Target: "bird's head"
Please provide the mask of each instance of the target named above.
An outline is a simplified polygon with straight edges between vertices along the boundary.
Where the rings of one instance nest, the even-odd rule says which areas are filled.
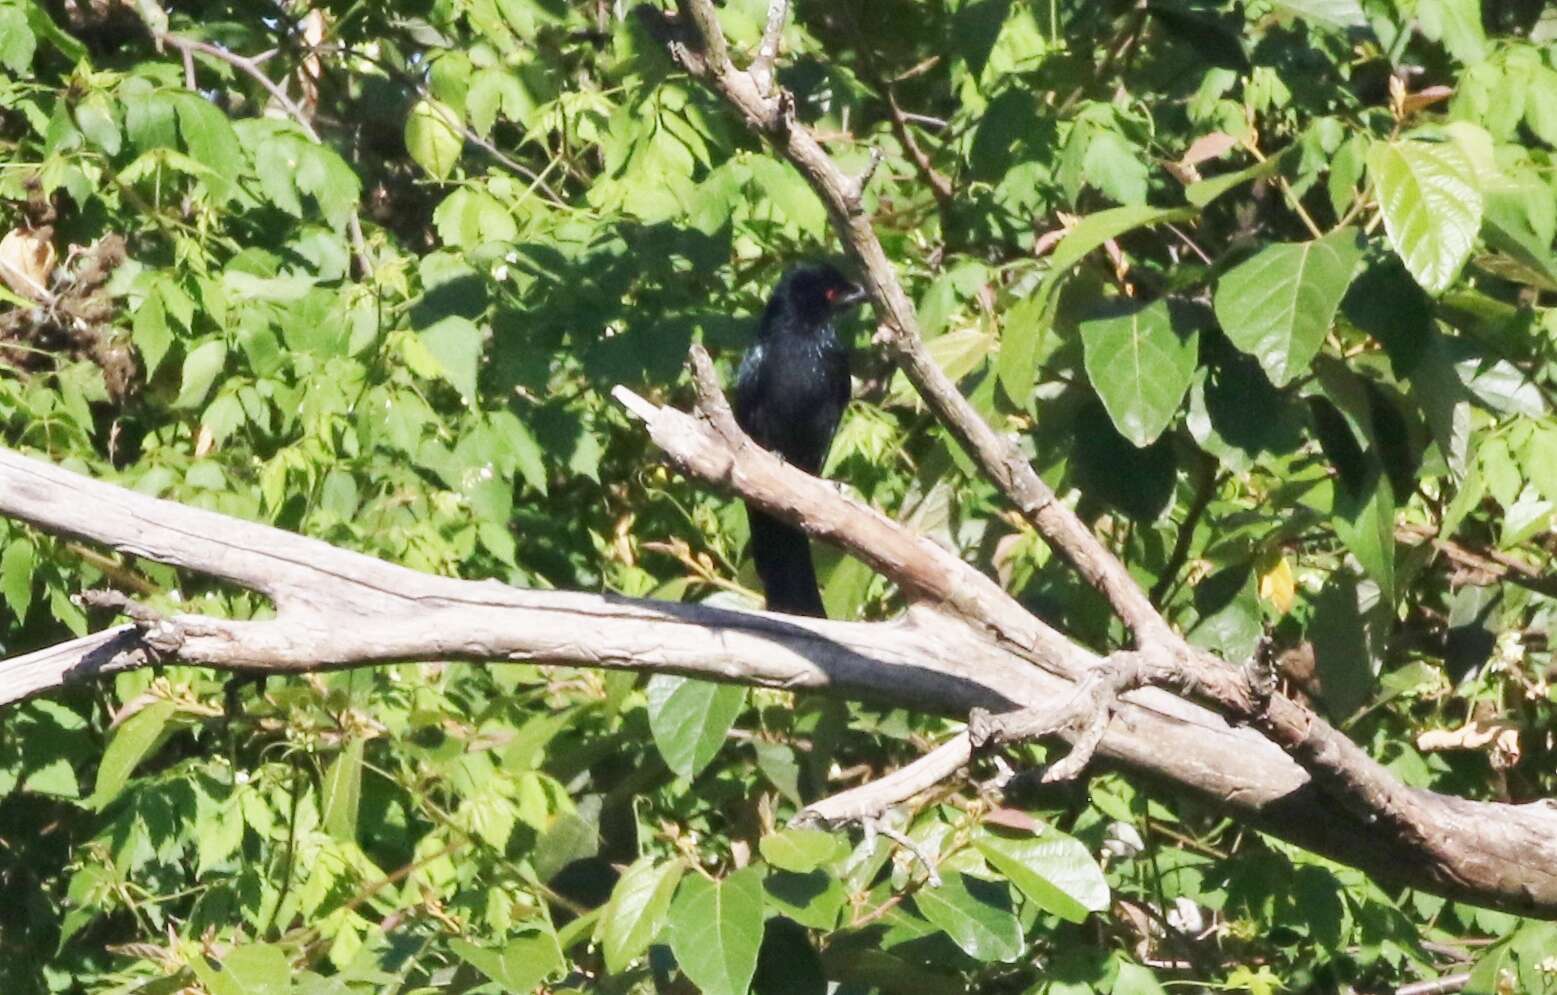
[[[774,290],[764,324],[780,323],[818,328],[828,325],[834,317],[862,303],[867,298],[864,289],[846,277],[832,265],[824,263],[812,263],[798,266],[788,271]]]

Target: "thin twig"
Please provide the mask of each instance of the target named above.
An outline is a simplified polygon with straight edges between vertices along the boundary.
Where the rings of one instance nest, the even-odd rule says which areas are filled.
[[[936,785],[966,765],[971,756],[972,748],[969,735],[965,730],[913,762],[878,779],[807,805],[793,818],[792,823],[801,826],[821,824],[828,825],[876,818],[891,808]]]

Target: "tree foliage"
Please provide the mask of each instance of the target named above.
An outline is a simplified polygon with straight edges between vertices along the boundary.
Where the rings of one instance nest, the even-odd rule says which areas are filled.
[[[1557,597],[1557,308],[1557,15],[1523,0],[1263,0],[1166,4],[1065,0],[799,1],[783,34],[780,77],[836,159],[856,170],[883,153],[863,203],[909,289],[936,362],[1096,528],[1189,638],[1237,662],[1271,639],[1287,680],[1407,783],[1478,799],[1554,797],[1550,631]],[[619,382],[657,399],[684,399],[687,346],[703,342],[729,369],[786,262],[837,251],[826,211],[804,180],[676,65],[627,6],[596,0],[312,0],[288,3],[0,0],[1,429],[5,442],[138,490],[290,529],[436,574],[756,607],[740,505],[668,472],[608,391]],[[137,671],[0,715],[0,989],[11,992],[675,991],[991,991],[1152,993],[1179,981],[1230,991],[1372,990],[1469,970],[1472,991],[1551,991],[1557,926],[1387,887],[1116,771],[1067,788],[953,784],[892,817],[889,836],[784,827],[800,805],[908,762],[954,724],[903,710],[623,673],[420,662],[239,687],[192,667]],[[875,349],[865,321],[852,326],[859,384],[825,472],[986,570],[1045,618],[1101,652],[1126,639],[1107,607],[1021,522]],[[9,655],[98,627],[71,595],[111,585],[163,609],[263,618],[263,599],[172,568],[0,523],[0,642]],[[902,610],[901,594],[858,562],[818,548],[830,616],[880,619]],[[718,16],[740,60],[757,50],[768,4],[729,0]],[[1035,767],[1050,751],[1026,744],[1013,759]]]

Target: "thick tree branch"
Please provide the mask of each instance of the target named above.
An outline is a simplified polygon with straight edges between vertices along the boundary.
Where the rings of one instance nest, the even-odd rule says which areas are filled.
[[[0,449],[0,513],[46,529],[242,584],[275,597],[279,615],[268,621],[236,621],[184,614],[136,623],[0,663],[0,703],[157,661],[266,673],[296,673],[417,659],[451,659],[628,669],[833,694],[962,718],[979,707],[997,715],[1038,708],[1073,695],[1075,684],[1032,664],[1032,657],[945,612],[918,608],[896,623],[845,623],[579,593],[528,590],[428,575],[275,529],[132,492]],[[1557,809],[1544,803],[1520,806],[1472,802],[1412,790],[1395,800],[1419,830],[1403,836],[1336,803],[1268,739],[1155,688],[1143,687],[1120,696],[1096,756],[1172,786],[1264,831],[1365,870],[1379,879],[1516,911],[1557,916]],[[834,489],[790,467],[769,468],[729,451],[713,456],[745,494],[802,521],[833,521],[854,506]],[[705,420],[680,415],[702,445],[724,445]],[[1094,670],[1095,656],[1073,647],[1064,658]],[[912,555],[939,564],[914,541]],[[1324,735],[1314,736],[1312,749],[1329,749]]]

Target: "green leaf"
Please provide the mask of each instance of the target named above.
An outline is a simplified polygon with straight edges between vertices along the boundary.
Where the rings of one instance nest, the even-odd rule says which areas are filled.
[[[1022,928],[1012,908],[1010,892],[1005,882],[988,881],[959,872],[944,875],[940,887],[925,887],[914,894],[914,902],[925,918],[943,931],[968,955],[980,961],[1012,962],[1023,953]]]
[[[696,875],[685,879],[670,912],[670,946],[683,973],[706,995],[746,995],[755,970],[764,927],[762,875],[758,867],[747,867],[718,882]]]
[[[356,840],[358,818],[361,796],[363,761],[365,740],[354,736],[330,766],[325,776],[322,794],[322,825],[331,836],[343,841]]]
[[[100,811],[121,794],[135,768],[155,747],[165,732],[167,724],[176,711],[176,705],[172,701],[158,700],[149,704],[124,721],[115,731],[104,753],[99,767],[93,795],[89,801],[90,805]]]
[[[26,74],[30,69],[36,46],[36,39],[23,13],[13,7],[2,7],[0,11],[0,65],[16,76]]]
[[[1548,146],[1557,147],[1557,70],[1540,65],[1533,67],[1526,82],[1527,89],[1524,119],[1531,131]]]
[[[1354,275],[1363,251],[1356,234],[1352,229],[1340,229],[1317,241],[1271,244],[1222,276],[1214,293],[1215,314],[1230,342],[1256,359],[1274,385],[1283,386],[1308,369],[1328,333],[1336,311]]]
[[[173,334],[167,323],[165,308],[160,293],[150,293],[135,313],[133,320],[132,341],[141,354],[148,380],[153,376],[172,343]]]
[[[1483,193],[1472,162],[1458,144],[1405,140],[1390,143],[1378,142],[1369,150],[1368,165],[1391,245],[1418,283],[1430,293],[1439,294],[1451,285],[1472,250],[1482,222]]]
[[[192,94],[178,94],[174,99],[181,133],[188,154],[211,171],[202,175],[202,181],[218,203],[224,203],[237,192],[236,179],[243,173],[244,159],[242,146],[228,118],[223,112],[200,96]]]
[[[82,43],[58,27],[40,3],[36,0],[26,0],[24,7],[28,26],[32,34],[48,43],[73,64],[87,58],[87,49]]]
[[[681,777],[692,778],[716,755],[729,731],[745,704],[746,689],[741,686],[721,684],[657,673],[650,680],[646,689],[650,727],[656,744],[668,766]]]
[[[116,155],[121,147],[121,133],[115,117],[114,106],[107,96],[101,93],[92,93],[82,99],[75,109],[75,117],[77,125],[85,136],[110,156]]]
[[[1111,995],[1167,995],[1166,991],[1157,980],[1155,974],[1145,966],[1128,963],[1121,963],[1111,991]],[[1255,989],[1251,988],[1245,989],[1254,993]],[[1239,970],[1248,970],[1240,966]]]
[[[1198,358],[1198,331],[1193,314],[1182,304],[1163,298],[1151,304],[1108,317],[1080,323],[1086,372],[1119,432],[1139,448],[1151,444],[1170,423],[1192,381]]]
[[[1077,262],[1106,242],[1136,228],[1184,220],[1195,217],[1198,212],[1188,208],[1166,209],[1156,208],[1145,205],[1132,205],[1097,212],[1080,220],[1058,243],[1050,256],[1050,269],[1037,295],[1044,305],[1056,285]]]
[[[466,108],[473,130],[484,138],[489,134],[499,114],[522,127],[526,125],[535,108],[534,103],[516,75],[506,67],[490,67],[477,71],[466,98]]]
[[[17,536],[7,543],[4,552],[0,556],[0,591],[15,617],[15,622],[19,625],[24,622],[32,599],[32,580],[36,563],[36,552],[32,542],[25,537]]]
[[[218,338],[203,343],[186,356],[183,366],[180,392],[173,406],[177,408],[189,408],[201,405],[215,380],[225,365],[227,350],[226,343]]]
[[[1042,908],[1071,922],[1082,922],[1089,911],[1103,911],[1109,907],[1109,889],[1101,869],[1083,843],[1047,825],[1040,834],[1018,838],[982,830],[974,839],[976,848],[1030,900]]]
[[[492,195],[479,188],[463,187],[454,192],[435,210],[433,219],[441,239],[449,246],[469,248],[488,242],[509,242],[518,236],[518,228],[509,210]]]
[[[467,400],[473,402],[477,395],[477,374],[483,346],[482,331],[468,319],[457,315],[449,315],[419,333],[419,339],[436,362],[439,374]]]
[[[622,972],[649,947],[666,922],[671,902],[686,866],[680,859],[657,864],[653,855],[645,855],[628,868],[618,881],[606,906],[599,928],[607,970],[614,974]]]
[[[510,459],[511,469],[518,471],[528,485],[544,497],[548,492],[548,476],[543,460],[543,451],[532,429],[509,411],[496,413],[492,418],[492,425],[499,433],[506,447],[506,454]]]
[[[766,875],[763,883],[768,907],[804,925],[820,930],[832,930],[837,924],[839,915],[847,901],[845,888],[836,875],[819,869],[803,874],[775,870]]]
[[[1464,64],[1473,64],[1485,58],[1486,40],[1482,24],[1481,0],[1417,0],[1416,17],[1423,34],[1433,40],[1442,42],[1452,55]]]
[[[1005,312],[1001,325],[1000,350],[997,361],[997,376],[1006,395],[1019,409],[1027,409],[1031,403],[1036,371],[1038,349],[1044,333],[1052,324],[1053,315],[1045,313],[1044,302],[1035,296],[1030,296],[1018,302]]]
[[[840,839],[833,834],[820,829],[806,828],[789,828],[776,833],[763,836],[759,842],[759,850],[766,861],[776,867],[798,873],[807,873],[830,862],[838,857],[842,848]]]
[[[1336,722],[1342,721],[1366,701],[1374,686],[1375,680],[1355,579],[1336,572],[1314,601],[1314,611],[1308,630],[1322,689],[1325,709]]]
[[[1365,26],[1367,22],[1364,13],[1358,0],[1275,0],[1275,6],[1323,26],[1342,29]]]
[[[234,948],[214,963],[203,954],[190,958],[189,966],[205,988],[213,995],[292,995],[292,968],[284,952],[278,947],[267,944],[255,943]]]
[[[1369,576],[1379,585],[1381,598],[1386,605],[1395,604],[1394,521],[1395,505],[1387,475],[1375,469],[1359,493],[1353,495],[1343,486],[1336,486],[1332,519],[1337,535],[1358,560]]]
[[[458,162],[463,148],[463,135],[458,125],[459,118],[455,111],[446,105],[433,100],[423,99],[413,107],[406,121],[404,137],[407,149],[413,160],[437,180],[444,180],[449,176]]]
[[[1274,174],[1286,156],[1298,150],[1300,146],[1295,143],[1242,170],[1210,177],[1191,184],[1185,189],[1186,201],[1197,207],[1204,207],[1230,190],[1248,181]]]
[[[525,934],[496,949],[483,948],[463,939],[452,939],[449,945],[453,953],[509,992],[530,992],[536,990],[546,978],[563,966],[564,960],[555,934],[547,930]]]

